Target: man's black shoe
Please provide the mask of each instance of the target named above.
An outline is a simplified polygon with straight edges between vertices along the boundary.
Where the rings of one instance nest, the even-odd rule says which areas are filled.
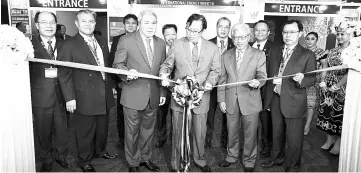
[[[274,166],[280,166],[284,163],[278,163],[274,161],[270,161],[272,162],[266,162],[261,164],[262,167],[265,168],[270,168]]]
[[[97,157],[100,157],[104,159],[113,159],[117,158],[117,155],[109,154],[110,153],[106,153]]]
[[[245,172],[254,172],[254,168],[252,167],[245,167]]]
[[[145,167],[149,170],[155,172],[156,172],[160,171],[159,167],[155,165],[155,164],[148,160],[149,161],[142,162],[141,161],[140,166],[144,166]]]
[[[91,164],[88,164],[81,167],[81,168],[83,172],[95,172],[95,170]]]
[[[212,172],[210,167],[208,165],[202,166],[204,167],[198,166],[196,163],[196,166],[200,168],[202,172]]]
[[[139,172],[139,167],[129,167],[129,172]]]
[[[271,151],[267,146],[265,149],[261,151],[260,156],[262,158],[266,158],[270,157],[271,153]]]
[[[71,168],[71,166],[64,157],[63,159],[56,160],[56,162],[60,164],[62,167],[66,169]]]
[[[52,163],[43,163],[40,169],[40,172],[51,172],[52,170]]]
[[[290,167],[286,167],[284,172],[290,172]]]
[[[158,141],[155,146],[157,148],[162,148],[166,142],[166,140],[158,140]]]
[[[220,163],[220,167],[229,167],[232,163],[229,162],[225,160],[224,160]]]

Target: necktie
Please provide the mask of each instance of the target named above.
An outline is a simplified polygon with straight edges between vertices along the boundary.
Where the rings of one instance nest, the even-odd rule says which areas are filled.
[[[257,44],[257,47],[260,51],[261,49],[260,48],[260,44]]]
[[[222,40],[220,41],[221,45],[221,54],[223,54],[225,50],[225,47],[224,40]]]
[[[52,44],[52,41],[47,41],[48,45],[47,52],[49,55],[51,60],[55,60],[54,51],[51,44]]]
[[[243,51],[239,50],[237,50],[236,62],[237,72],[238,73],[239,73],[241,65]]]
[[[282,76],[283,74],[285,63],[288,58],[289,58],[290,54],[290,50],[289,48],[285,48],[284,51],[283,55],[283,59],[281,60],[281,64],[280,64],[278,76]],[[281,84],[277,84],[275,87],[274,92],[275,92],[280,95],[281,93]]]
[[[192,50],[192,56],[193,68],[195,69],[198,65],[199,60],[198,57],[198,48],[197,43],[194,43],[193,42],[194,46]]]
[[[150,44],[151,40],[151,39],[148,38],[146,39],[147,43],[147,54],[149,63],[152,68],[153,56],[153,52],[151,46],[151,42]]]
[[[91,38],[89,38],[88,43],[89,43],[89,47],[90,47],[96,61],[98,66],[103,66],[103,63],[101,63],[98,57],[97,52],[97,44],[95,39]],[[103,80],[105,80],[105,74],[106,73],[102,72],[101,73]]]

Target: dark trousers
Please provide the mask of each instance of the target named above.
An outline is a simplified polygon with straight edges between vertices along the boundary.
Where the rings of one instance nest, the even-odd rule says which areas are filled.
[[[273,141],[272,158],[275,162],[280,163],[285,163],[285,167],[290,167],[292,171],[299,171],[301,162],[302,149],[303,145],[303,137],[304,123],[303,118],[286,118],[282,113],[280,107],[280,97],[275,93],[271,101],[271,110],[273,133]]]
[[[210,95],[209,112],[208,110],[207,120],[206,143],[211,142],[213,138],[213,135],[218,136],[220,136],[220,139],[224,146],[226,146],[227,140],[227,118],[226,114],[222,113],[218,105],[217,98],[217,88],[215,88],[211,91]]]
[[[65,158],[67,155],[67,151],[69,139],[67,129],[67,118],[65,106],[57,101],[52,107],[45,108],[41,107],[34,107],[32,108],[34,119],[34,125],[35,133],[34,137],[36,141],[36,147],[39,152],[37,153],[43,163],[51,163],[53,160],[53,156],[58,160]]]
[[[151,108],[149,104],[144,110],[137,110],[125,107],[123,107],[124,111],[125,131],[125,153],[126,159],[130,166],[134,167],[139,166],[140,162],[150,160],[152,155],[152,148],[151,146],[154,135],[154,130],[156,121],[156,117],[158,108]]]
[[[170,101],[171,97],[167,97],[166,99],[167,99],[166,103],[162,106],[160,106],[157,115],[157,121],[156,129],[157,127],[158,140],[166,141],[168,138],[171,139],[170,137],[172,129],[172,124],[171,119],[172,119],[170,107]]]
[[[260,116],[261,139],[262,144],[261,142],[262,149],[269,148],[269,149],[272,148],[272,123],[271,112],[267,110],[264,110],[260,112]]]
[[[119,142],[124,142],[124,118],[123,107],[120,103],[121,94],[122,90],[123,89],[118,87],[117,90],[117,99],[116,103],[117,113],[117,127],[119,139]]]
[[[104,115],[91,115],[71,114],[73,122],[72,126],[74,127],[75,132],[76,144],[78,153],[78,157],[77,164],[81,167],[87,164],[90,164],[90,161],[96,156],[101,155],[106,153],[107,138],[108,132],[108,121],[109,117],[108,112]]]

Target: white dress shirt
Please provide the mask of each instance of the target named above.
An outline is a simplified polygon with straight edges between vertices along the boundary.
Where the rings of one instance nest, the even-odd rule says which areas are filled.
[[[257,44],[260,44],[260,50],[264,51],[263,50],[265,45],[267,41],[268,40],[265,40],[261,42],[257,42],[257,41],[251,46],[254,48],[258,49]]]

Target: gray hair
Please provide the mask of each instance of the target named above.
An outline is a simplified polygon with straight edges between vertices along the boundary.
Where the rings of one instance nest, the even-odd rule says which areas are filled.
[[[244,23],[238,23],[234,25],[231,30],[231,35],[233,39],[235,31],[240,30],[246,31],[248,36],[250,33],[251,35],[251,30],[249,26],[250,25],[248,25]]]
[[[139,20],[139,22],[140,24],[142,20],[144,16],[144,15],[148,14],[153,15],[156,19],[157,22],[157,16],[155,12],[150,9],[146,9],[144,10],[143,10],[140,12],[138,20]]]
[[[78,15],[83,13],[86,14],[92,14],[95,20],[97,17],[97,16],[96,12],[93,11],[89,9],[85,9],[83,10],[79,10],[76,14],[76,20],[78,20]]]

